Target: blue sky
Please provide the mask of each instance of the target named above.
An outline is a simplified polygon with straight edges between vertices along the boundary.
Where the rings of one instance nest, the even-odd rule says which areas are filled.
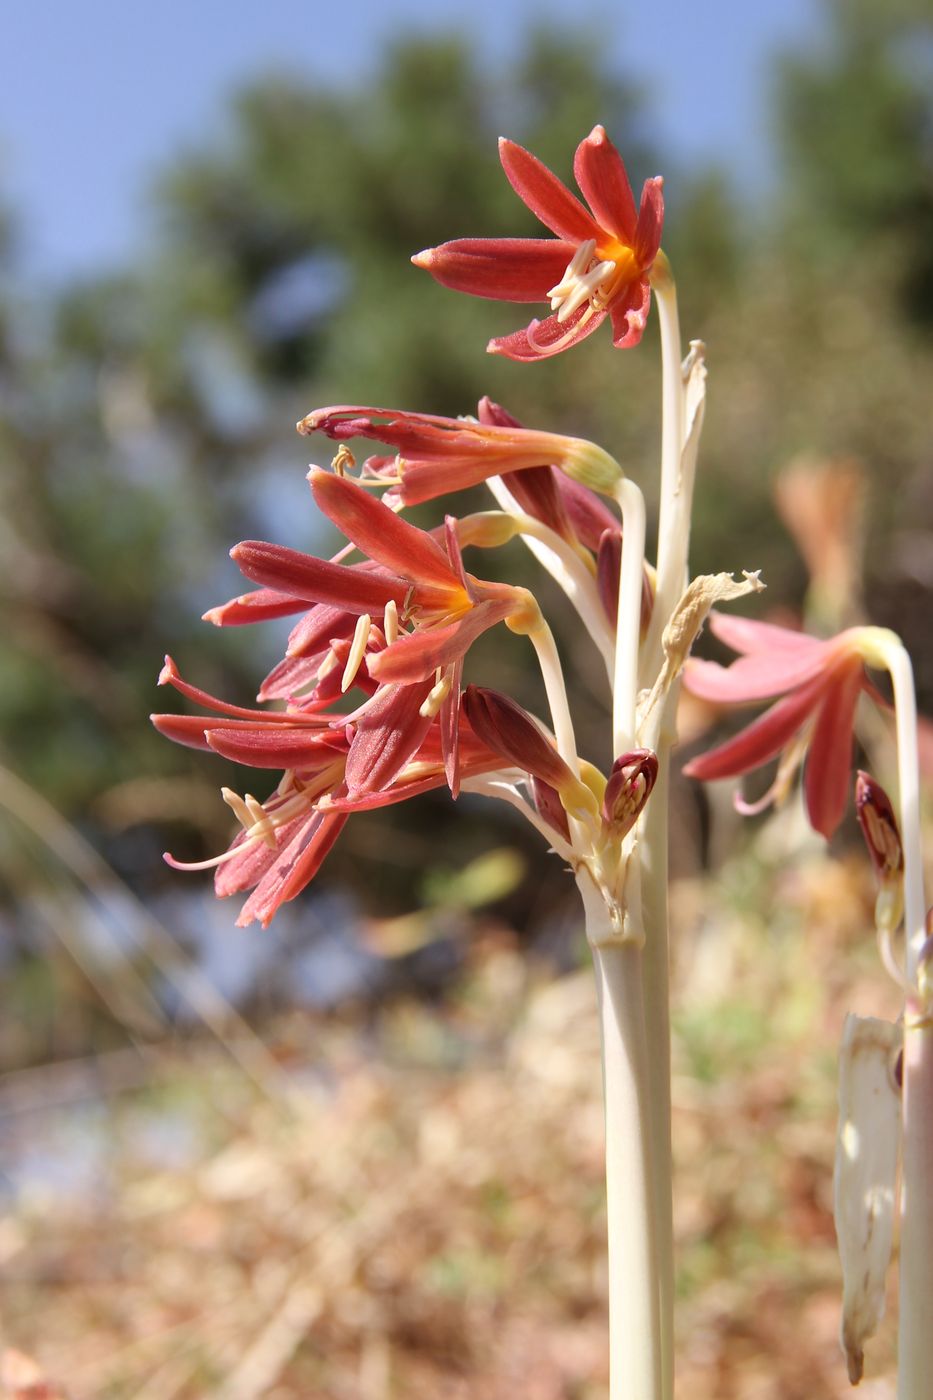
[[[195,147],[220,130],[223,97],[245,77],[282,66],[322,80],[352,83],[377,59],[381,42],[409,28],[422,32],[465,28],[464,7],[442,0],[265,0],[160,0],[132,5],[125,0],[82,0],[68,4],[37,0],[5,7],[0,72],[0,189],[20,218],[22,267],[27,276],[54,281],[128,259],[146,234],[146,188],[153,173],[180,147]],[[765,115],[765,60],[774,45],[806,43],[818,33],[819,0],[658,0],[651,6],[607,0],[583,9],[587,33],[603,34],[614,65],[639,77],[649,89],[659,140],[683,156],[725,158],[748,182],[767,177],[770,162]],[[570,7],[554,0],[470,0],[469,26],[489,55],[514,55],[531,16],[567,22]]]

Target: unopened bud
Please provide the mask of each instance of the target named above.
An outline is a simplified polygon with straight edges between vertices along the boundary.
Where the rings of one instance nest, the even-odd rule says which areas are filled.
[[[597,810],[597,802],[591,790],[572,771],[552,742],[528,713],[512,699],[491,689],[470,684],[463,693],[462,707],[474,731],[487,746],[507,760],[509,764],[526,772],[556,791],[564,808],[573,816],[582,820],[594,816]]]
[[[855,797],[856,814],[879,882],[875,913],[876,924],[880,932],[893,934],[901,920],[903,909],[903,851],[898,825],[891,802],[884,790],[867,772],[859,770],[856,778]]]
[[[635,749],[622,755],[614,762],[607,784],[602,807],[603,822],[609,834],[620,841],[633,827],[645,805],[656,781],[658,772],[658,757],[651,749]]]

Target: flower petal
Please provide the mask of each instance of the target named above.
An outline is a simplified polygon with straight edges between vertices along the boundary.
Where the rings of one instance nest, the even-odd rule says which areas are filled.
[[[438,283],[448,288],[490,299],[518,302],[545,301],[551,287],[559,283],[575,251],[575,245],[564,241],[535,238],[466,238],[451,241],[414,255],[411,260],[415,265],[428,271]]]
[[[286,659],[297,659],[315,656],[326,650],[331,641],[348,637],[354,633],[358,614],[344,607],[325,604],[316,604],[295,625],[289,635],[286,651]],[[271,698],[270,694],[260,698]]]
[[[372,559],[402,578],[432,584],[457,594],[462,592],[460,581],[451,568],[443,549],[428,533],[402,519],[368,491],[347,478],[313,468],[309,478],[316,503],[321,509],[355,545]]]
[[[821,679],[800,688],[771,707],[748,726],[728,741],[687,763],[682,771],[688,776],[703,780],[708,780],[741,775],[767,762],[777,755],[819,702],[824,687]]]
[[[285,769],[321,769],[334,762],[338,752],[347,748],[345,737],[326,726],[317,732],[309,727],[226,726],[208,729],[206,736],[209,748],[234,762],[258,768]]]
[[[306,887],[317,872],[335,842],[347,820],[345,813],[322,813],[315,811],[308,822],[282,851],[270,870],[264,875],[243,907],[237,921],[237,926],[242,927],[257,919],[266,928],[282,904],[291,900]]]
[[[170,684],[177,690],[195,703],[222,714],[241,719],[277,723],[293,723],[294,719],[289,714],[264,711],[230,704],[183,680],[172,658],[167,655],[158,681],[159,685]]]
[[[382,612],[391,599],[398,605],[404,604],[409,585],[404,581],[355,567],[332,563],[287,547],[259,541],[244,541],[231,551],[231,556],[246,576],[261,584],[292,593],[297,597],[335,605],[357,614]]]
[[[722,642],[737,652],[749,655],[765,652],[781,651],[802,656],[811,654],[820,649],[825,649],[826,643],[801,631],[714,610],[709,614],[708,623],[711,632]]]
[[[414,682],[428,679],[438,667],[443,668],[461,658],[480,634],[514,612],[519,604],[513,596],[478,603],[452,624],[420,630],[402,637],[370,660],[370,672],[381,682]]]
[[[414,684],[387,686],[366,708],[357,721],[347,761],[346,786],[350,796],[377,791],[389,786],[399,772],[417,751],[433,721],[431,717],[422,715],[421,707],[433,685],[433,674],[431,679]]]
[[[563,322],[559,322],[557,312],[543,321],[534,320],[524,329],[503,337],[497,337],[488,342],[487,351],[520,362],[533,362],[548,358],[579,343],[593,333],[605,318],[605,311],[592,312],[590,305],[586,305]]]
[[[645,276],[631,284],[612,299],[609,309],[612,326],[614,347],[620,349],[631,348],[640,342],[644,332],[650,308],[651,290],[649,281]]]
[[[574,161],[574,174],[576,181],[600,225],[621,242],[633,247],[636,237],[637,215],[631,187],[622,158],[600,124],[578,145]]]
[[[827,650],[821,647],[798,654],[785,649],[742,656],[726,668],[714,662],[691,658],[684,668],[684,683],[688,691],[702,699],[717,703],[745,703],[772,697],[821,677],[824,685],[829,678]]]
[[[644,185],[642,191],[634,249],[638,262],[643,269],[649,269],[653,263],[660,246],[664,215],[663,177],[658,176],[647,180]]]
[[[855,711],[862,685],[860,669],[846,669],[838,682],[828,689],[820,706],[810,744],[804,774],[804,788],[808,815],[812,826],[828,840],[835,833],[844,815],[849,795],[853,748]]]
[[[292,594],[270,589],[261,588],[239,596],[226,603],[211,609],[202,616],[202,620],[218,626],[241,625],[288,616],[310,606],[311,600],[298,599]]]
[[[590,239],[601,241],[602,230],[582,204],[540,160],[515,142],[501,137],[499,144],[499,153],[502,166],[513,189],[544,225],[559,237],[576,246]]]

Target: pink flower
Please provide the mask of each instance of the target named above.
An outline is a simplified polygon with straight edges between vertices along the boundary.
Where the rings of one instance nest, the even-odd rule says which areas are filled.
[[[159,679],[216,714],[196,715],[153,714],[155,728],[178,743],[206,749],[253,768],[285,770],[274,792],[264,801],[223,788],[222,795],[243,828],[226,852],[205,861],[184,863],[167,854],[165,860],[175,868],[186,870],[214,869],[216,895],[225,896],[252,890],[237,920],[240,927],[258,919],[266,927],[282,904],[298,895],[317,873],[352,811],[385,806],[443,785],[447,781],[440,719],[430,720],[414,751],[400,758],[396,748],[390,777],[379,790],[351,790],[348,775],[357,731],[334,717],[292,709],[282,712],[254,711],[230,705],[185,682],[169,657]],[[471,776],[497,770],[503,759],[480,741],[467,723],[461,722],[459,740],[462,772]],[[389,704],[382,711],[382,745],[391,747],[404,727]]]
[[[659,250],[663,216],[662,180],[659,176],[645,182],[638,212],[622,159],[601,125],[595,127],[576,149],[573,174],[590,207],[583,205],[537,158],[512,141],[500,139],[500,158],[507,177],[520,198],[556,237],[552,239],[504,238],[465,238],[416,254],[411,261],[429,271],[443,286],[485,297],[516,302],[550,301],[552,315],[542,322],[534,319],[527,328],[490,342],[488,350],[522,362],[543,359],[583,340],[609,315],[616,347],[625,348],[639,343],[646,323],[650,298],[649,274]]]
[[[297,423],[298,431],[306,436],[320,431],[337,442],[361,437],[395,447],[395,456],[374,455],[364,465],[371,474],[391,480],[390,500],[413,505],[482,483],[493,476],[537,469],[548,463],[592,488],[610,492],[622,475],[618,464],[599,447],[584,440],[520,427],[508,414],[481,414],[481,422],[398,410],[340,404],[315,410]]]
[[[825,642],[779,626],[712,613],[710,627],[717,637],[741,654],[729,667],[691,658],[685,668],[685,686],[696,696],[715,703],[745,703],[781,696],[777,703],[730,740],[686,764],[684,773],[703,780],[740,776],[781,755],[776,779],[764,797],[754,805],[737,798],[737,807],[751,814],[784,797],[796,770],[805,759],[804,788],[806,807],[812,827],[829,839],[840,824],[847,802],[852,761],[855,710],[862,691],[880,699],[865,672],[865,641],[868,629],[852,628]]]

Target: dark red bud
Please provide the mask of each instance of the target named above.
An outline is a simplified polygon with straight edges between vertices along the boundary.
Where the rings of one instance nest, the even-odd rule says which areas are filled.
[[[558,789],[573,781],[573,775],[550,741],[532,718],[522,707],[505,695],[484,687],[469,685],[462,694],[462,707],[474,731],[485,744],[509,763]]]
[[[869,853],[879,879],[886,881],[903,870],[903,851],[897,820],[890,800],[881,785],[863,770],[858,770],[855,789],[856,815],[864,836]]]
[[[622,755],[614,762],[607,784],[603,800],[602,814],[605,825],[616,839],[622,839],[633,827],[645,805],[656,781],[658,770],[658,756],[650,749],[635,749]]]

